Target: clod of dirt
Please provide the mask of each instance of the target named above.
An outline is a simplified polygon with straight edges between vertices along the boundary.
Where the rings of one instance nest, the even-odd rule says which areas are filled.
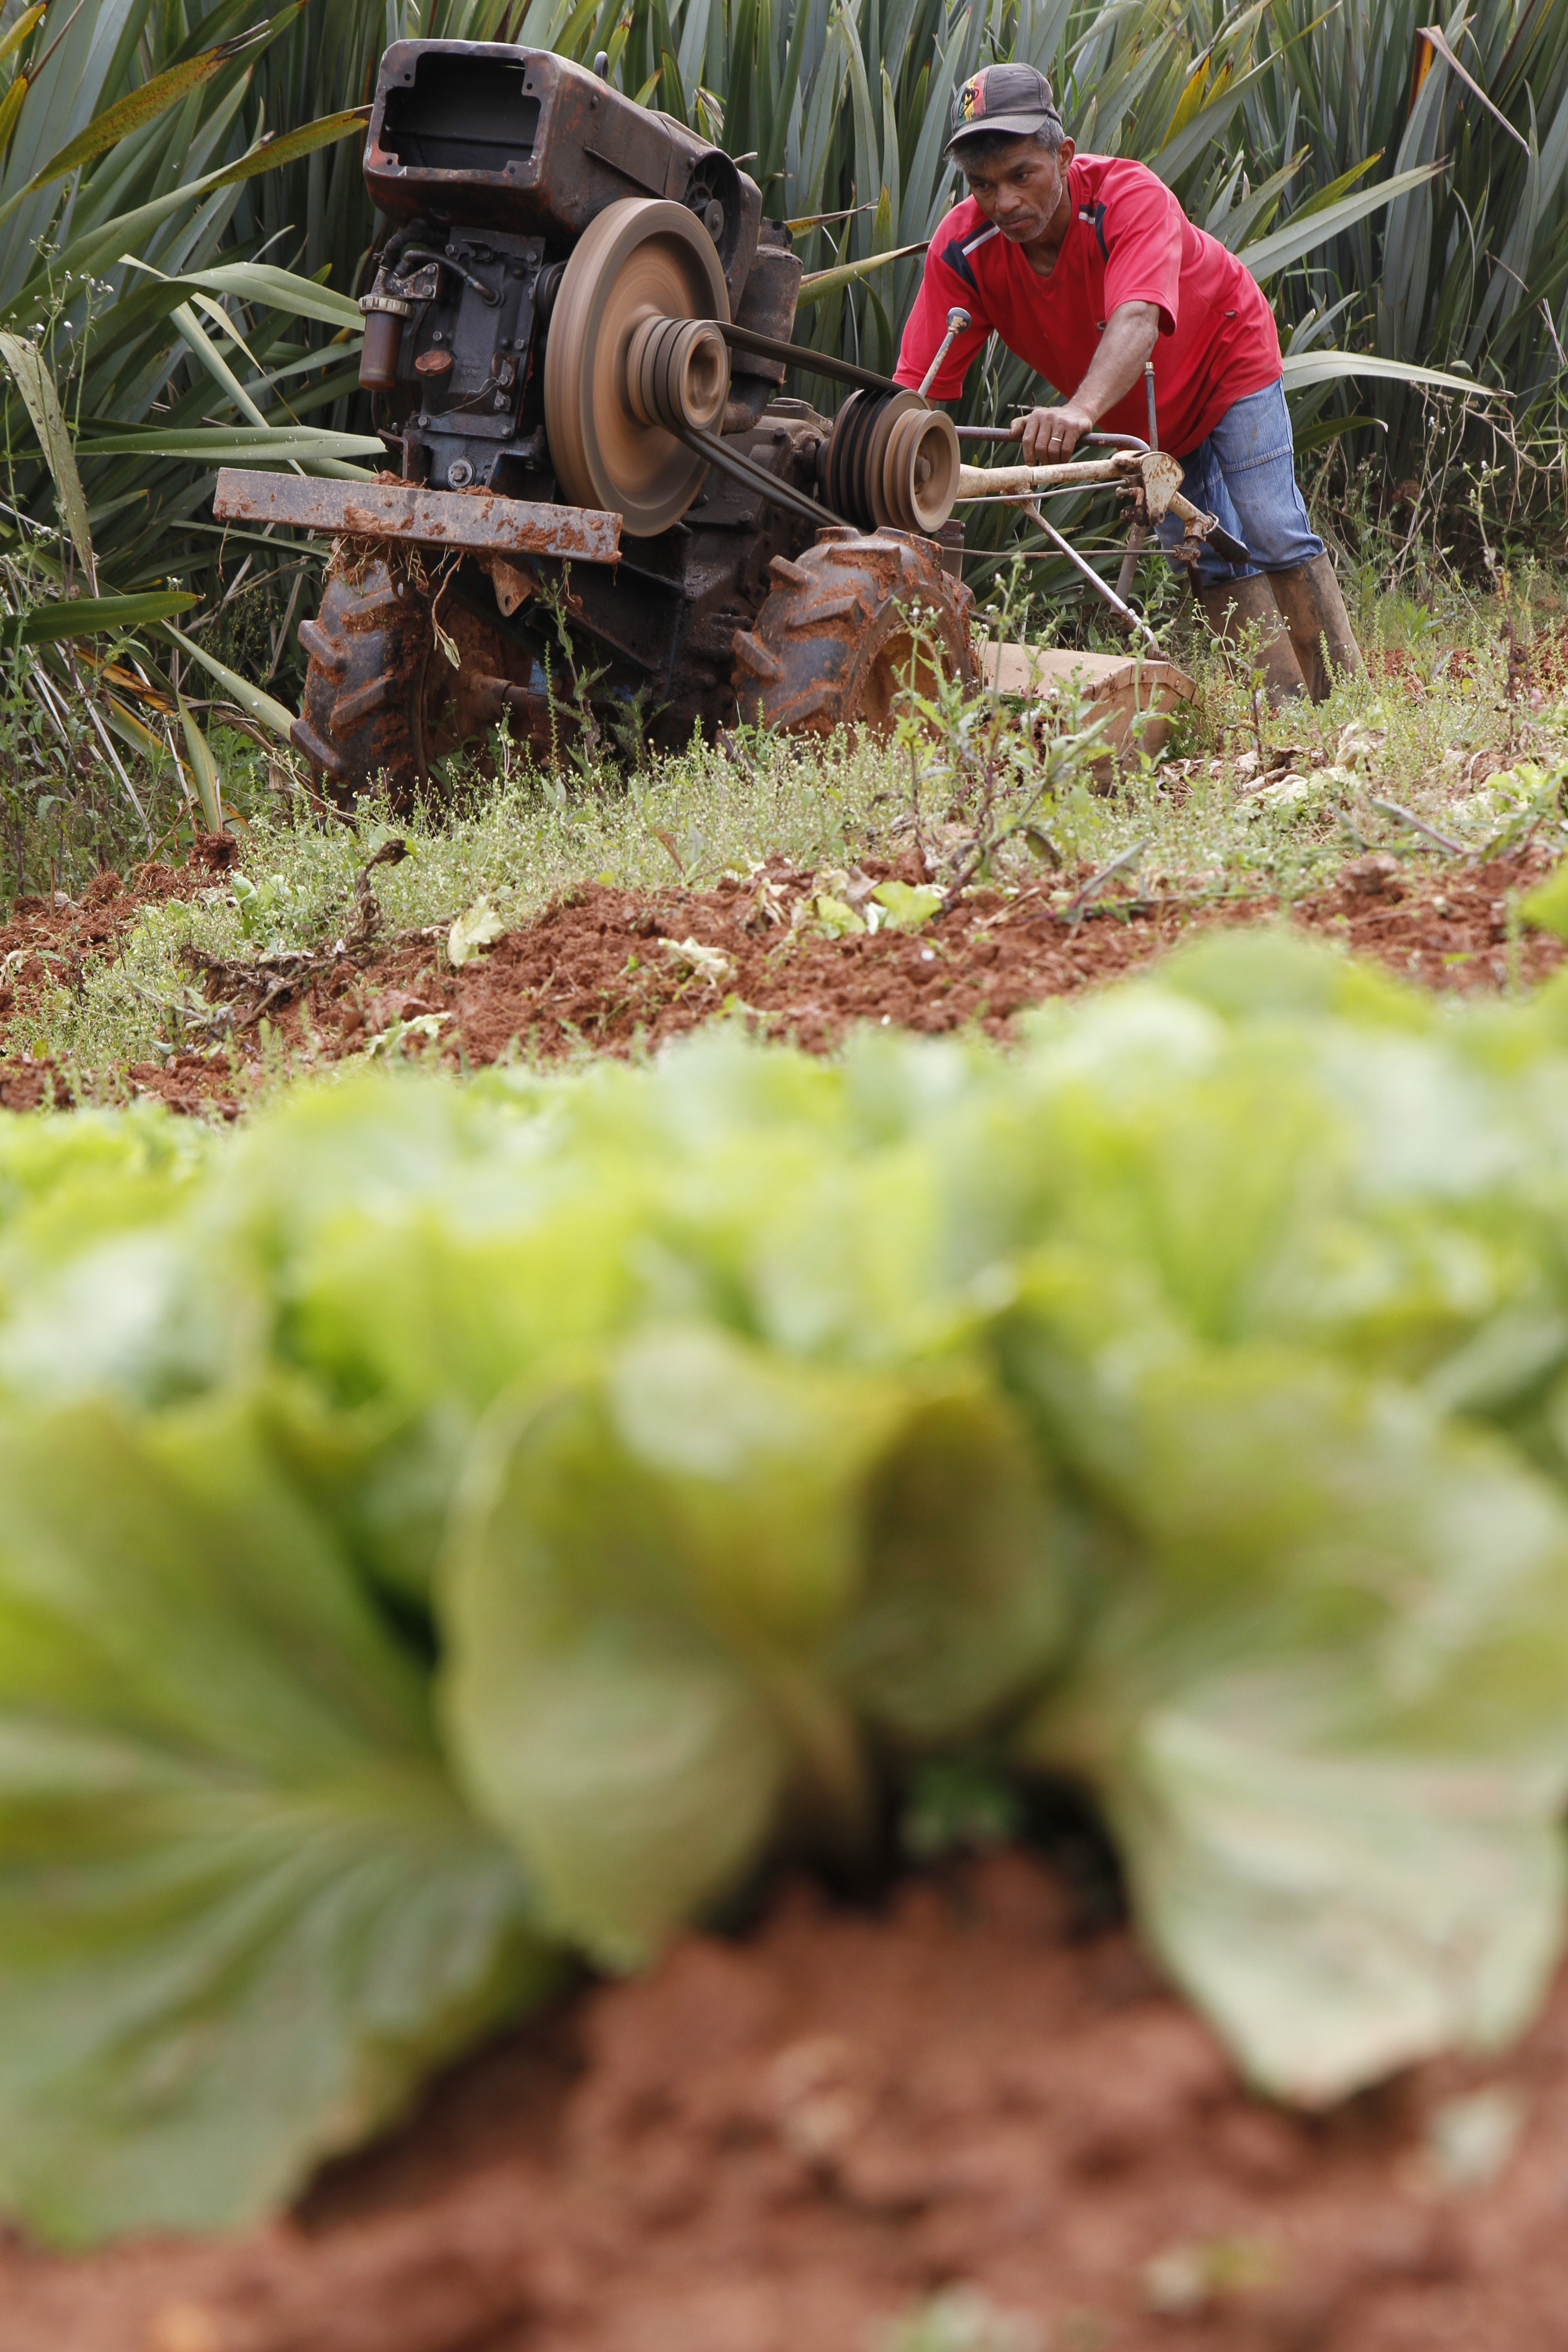
[[[4,2352],[868,2352],[889,2321],[932,2306],[997,2311],[1054,2347],[1095,2345],[1115,2352],[1550,2352],[1568,2345],[1568,1979],[1521,2050],[1484,2065],[1446,2060],[1329,2116],[1304,2122],[1248,2096],[1204,2025],[1157,1983],[1123,1932],[1084,1933],[1070,1892],[1036,1859],[1016,1853],[903,1884],[879,1913],[832,1908],[812,1885],[785,1886],[757,1929],[736,1940],[691,1936],[639,1980],[595,1987],[452,2074],[386,2144],[328,2171],[294,2218],[243,2237],[204,2242],[142,2241],[73,2262],[0,2242]]]
[[[0,1110],[26,1111],[45,1108],[62,1109],[72,1108],[73,1098],[68,1082],[48,1056],[36,1058],[26,1054],[15,1057],[0,1056]]]
[[[227,833],[197,835],[189,853],[189,863],[211,875],[227,872],[237,864],[239,845],[236,836]]]
[[[1373,897],[1384,896],[1404,897],[1402,890],[1391,889],[1400,871],[1398,860],[1386,853],[1373,852],[1352,860],[1341,868],[1338,878],[1342,888],[1350,892]]]

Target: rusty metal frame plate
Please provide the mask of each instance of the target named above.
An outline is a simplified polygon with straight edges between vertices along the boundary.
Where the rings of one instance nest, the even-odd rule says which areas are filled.
[[[404,541],[467,554],[539,555],[615,565],[620,558],[621,517],[614,512],[557,504],[510,499],[490,492],[439,491],[403,483],[360,482],[300,478],[278,472],[226,468],[219,471],[213,511],[219,520],[279,525],[321,533]]]

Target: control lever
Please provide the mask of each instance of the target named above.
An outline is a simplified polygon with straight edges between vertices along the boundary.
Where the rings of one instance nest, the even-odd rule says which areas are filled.
[[[920,397],[925,398],[940,371],[954,341],[972,325],[971,313],[960,307],[954,307],[947,313],[945,336],[925,373],[919,388]]]

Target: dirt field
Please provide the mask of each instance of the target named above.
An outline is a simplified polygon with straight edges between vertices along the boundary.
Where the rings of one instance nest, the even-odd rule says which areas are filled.
[[[475,1066],[520,1046],[539,1056],[657,1046],[721,1011],[746,1010],[763,1032],[826,1052],[854,1023],[884,1021],[931,1033],[973,1026],[1005,1039],[1025,1007],[1142,969],[1197,929],[1278,917],[1272,898],[1137,897],[1116,877],[1099,888],[1091,873],[1045,878],[1012,896],[980,887],[921,929],[830,937],[801,919],[823,882],[776,857],[746,879],[642,894],[586,883],[456,971],[444,960],[441,932],[375,939],[344,954],[215,966],[195,974],[210,1001],[230,1006],[234,1027],[227,1045],[97,1076],[98,1087],[160,1096],[180,1111],[238,1112],[247,1072],[261,1063],[263,1020],[287,1052],[326,1060],[362,1051],[374,1038],[401,1037],[400,1048]],[[1426,987],[1485,992],[1541,980],[1563,959],[1562,943],[1535,931],[1510,945],[1508,900],[1547,870],[1547,853],[1531,847],[1486,865],[1405,863],[1377,854],[1349,861],[1331,887],[1294,902],[1289,919]],[[0,1107],[23,1109],[69,1097],[69,1080],[28,1052],[28,1013],[46,990],[74,984],[89,958],[112,956],[142,904],[209,887],[229,845],[216,841],[190,868],[142,867],[128,880],[103,874],[76,906],[22,905],[0,938]],[[875,858],[826,887],[858,892],[896,871]],[[923,878],[911,852],[896,874],[908,882]]]
[[[132,2244],[72,2263],[0,2245],[0,2345],[11,2352],[878,2352],[894,2322],[928,2309],[908,2352],[1550,2352],[1568,2343],[1568,1980],[1527,2042],[1497,2065],[1433,2065],[1324,2119],[1301,2123],[1245,2095],[1206,2031],[1153,1979],[1121,1928],[1089,1928],[1066,1881],[1012,1853],[899,1886],[877,1911],[835,1908],[812,1886],[784,1886],[758,1927],[736,1940],[689,1937],[645,1980],[590,1990],[440,2084],[400,2136],[327,2176],[293,2221],[227,2242]],[[992,2331],[963,2333],[966,2302],[942,2298],[984,2296]]]

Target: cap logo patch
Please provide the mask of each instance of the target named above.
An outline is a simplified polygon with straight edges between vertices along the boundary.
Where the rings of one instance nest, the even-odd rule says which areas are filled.
[[[995,130],[1005,135],[1028,135],[1045,121],[1059,121],[1047,78],[1036,68],[1018,64],[994,63],[971,75],[954,92],[951,106],[949,142]]]

